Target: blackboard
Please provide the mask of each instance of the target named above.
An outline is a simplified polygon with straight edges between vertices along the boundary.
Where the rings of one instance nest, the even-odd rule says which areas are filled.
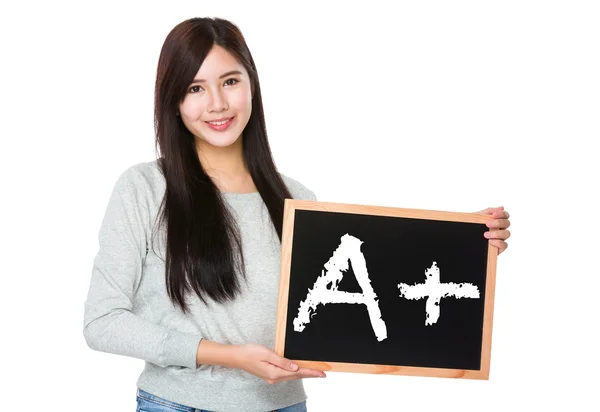
[[[303,366],[329,371],[391,374],[478,379],[489,379],[493,309],[497,250],[484,236],[484,232],[490,230],[485,224],[490,217],[481,214],[435,211],[295,200],[288,199],[285,203],[282,249],[280,289],[278,306],[275,351]]]

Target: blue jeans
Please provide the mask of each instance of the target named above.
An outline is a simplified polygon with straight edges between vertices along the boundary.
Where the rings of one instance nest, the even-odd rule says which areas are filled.
[[[139,412],[212,412],[207,410],[203,410],[175,403],[151,394],[138,388],[137,395],[137,406],[136,411]],[[272,412],[307,412],[306,401],[274,411]]]

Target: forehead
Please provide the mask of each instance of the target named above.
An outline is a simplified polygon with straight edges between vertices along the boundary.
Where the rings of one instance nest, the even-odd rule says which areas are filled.
[[[196,78],[207,79],[217,78],[222,74],[229,71],[238,70],[247,76],[247,73],[243,65],[237,61],[233,55],[221,46],[215,45],[207,55],[197,73]]]

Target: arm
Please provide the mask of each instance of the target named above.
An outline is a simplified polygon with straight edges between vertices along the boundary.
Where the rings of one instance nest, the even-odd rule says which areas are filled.
[[[99,250],[94,261],[91,280],[85,307],[83,333],[89,347],[95,350],[138,358],[162,366],[176,365],[196,369],[195,355],[201,339],[200,335],[184,333],[152,323],[132,313],[133,297],[141,279],[143,262],[146,252],[146,233],[149,228],[149,215],[145,204],[132,186],[133,170],[129,169],[120,176],[113,189],[99,233]]]
[[[306,377],[325,376],[322,372],[297,366],[265,347],[257,344],[235,345],[220,344],[203,339],[200,335],[183,333],[149,322],[133,313],[133,297],[141,281],[143,261],[146,253],[146,232],[149,227],[149,214],[143,199],[139,199],[131,182],[133,170],[127,170],[118,180],[113,190],[99,234],[100,249],[94,262],[91,281],[87,299],[85,303],[84,335],[89,347],[95,350],[138,358],[162,366],[176,365],[196,369],[198,365],[220,365],[225,367],[242,369],[261,378],[269,383]]]
[[[222,344],[206,340],[202,340],[199,345],[196,357],[196,361],[198,365],[219,365],[224,367],[241,369],[258,377],[270,384],[295,379],[317,377],[325,377],[326,375],[321,371],[308,368],[301,368],[296,364],[288,359],[281,357],[274,352],[263,346],[257,344],[233,345]]]

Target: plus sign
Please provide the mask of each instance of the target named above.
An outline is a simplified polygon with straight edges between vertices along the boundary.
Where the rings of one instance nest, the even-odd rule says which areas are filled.
[[[425,271],[425,283],[410,285],[403,283],[398,284],[400,296],[410,300],[417,300],[427,297],[426,304],[426,317],[425,324],[430,325],[436,323],[440,315],[440,302],[442,297],[469,298],[480,298],[478,287],[470,283],[440,283],[440,271],[435,261],[432,266]]]

